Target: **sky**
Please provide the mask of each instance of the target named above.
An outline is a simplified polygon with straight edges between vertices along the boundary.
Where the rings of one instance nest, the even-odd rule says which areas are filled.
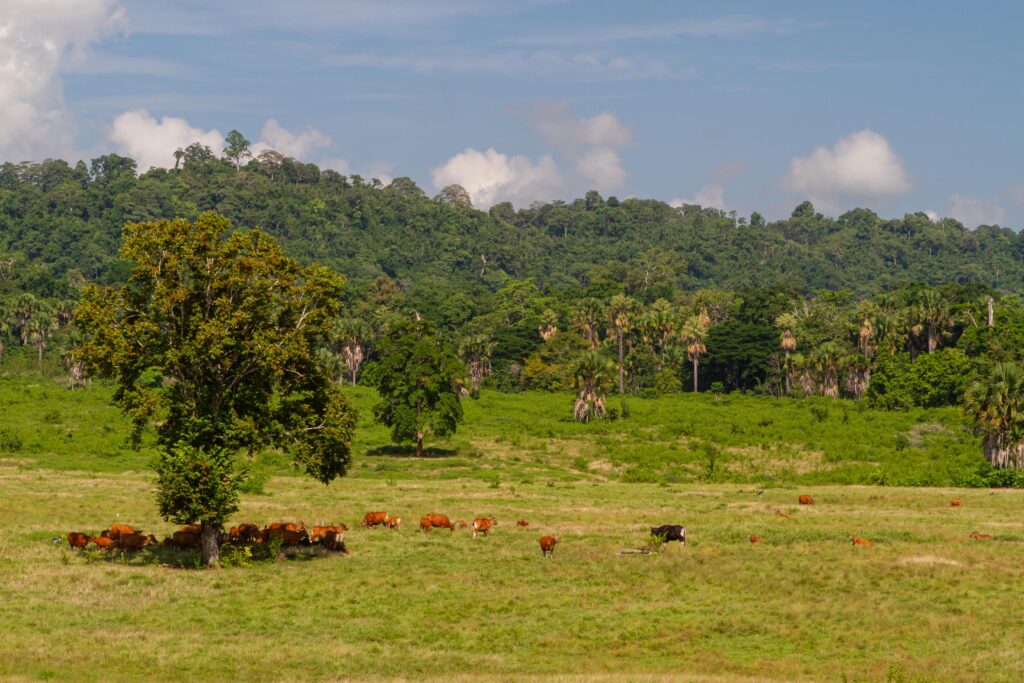
[[[781,218],[806,198],[829,216],[863,205],[886,217],[917,211],[957,218],[969,228],[984,224],[1024,227],[1024,137],[1021,133],[1024,2],[604,2],[600,0],[312,0],[223,2],[151,0],[0,0],[0,161],[91,158],[113,152],[137,159],[140,170],[173,166],[173,150],[199,140],[220,153],[226,132],[239,129],[258,151],[268,148],[348,174],[382,179],[409,176],[431,195],[452,182],[465,186],[478,209],[509,200],[518,207],[598,190],[604,196],[653,198]]]

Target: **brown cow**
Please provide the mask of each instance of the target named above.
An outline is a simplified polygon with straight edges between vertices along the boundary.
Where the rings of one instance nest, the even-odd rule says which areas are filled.
[[[328,531],[323,538],[322,543],[323,547],[329,550],[341,552],[347,555],[347,550],[344,543],[342,532],[334,531]]]
[[[472,525],[472,532],[473,538],[476,538],[478,533],[481,533],[488,536],[492,529],[497,523],[495,517],[489,518],[475,518]]]
[[[805,494],[801,494],[798,499],[799,505],[814,505],[816,500],[810,495]]]
[[[386,524],[387,528],[394,530],[400,530],[401,518],[400,516],[390,517]]]
[[[992,534],[982,534],[975,530],[970,533],[968,537],[978,540],[988,540],[992,539]]]
[[[429,517],[424,517],[420,519],[419,525],[420,531],[427,532],[431,531],[432,525]]]
[[[853,545],[858,546],[869,546],[873,545],[872,541],[860,538],[856,536],[850,536]]]
[[[952,498],[950,502],[949,507],[954,508],[960,508],[962,507],[962,503],[961,499],[956,498]]]
[[[749,539],[752,544],[760,543],[761,541],[761,537],[756,534],[751,534]]]
[[[309,543],[309,537],[305,529],[299,530],[286,529],[281,530],[282,546],[292,546]]]
[[[542,555],[545,556],[553,555],[553,549],[560,539],[560,536],[544,536],[539,541],[542,551]]]
[[[389,518],[388,512],[380,511],[378,512],[369,512],[365,514],[362,521],[362,525],[366,527],[371,527],[379,525],[386,525]]]
[[[451,521],[447,515],[439,514],[428,514],[425,519],[427,519],[433,528],[447,528],[451,531],[455,531],[455,526]]]
[[[109,550],[115,547],[115,542],[112,538],[101,536],[96,537],[91,537],[89,540],[100,548],[104,550]]]
[[[129,525],[123,524],[115,524],[110,527],[108,537],[109,537],[116,541],[123,535],[142,534],[141,531]]]
[[[529,522],[528,521],[523,519],[519,519],[515,524],[519,527],[524,527],[524,528],[529,526]]]
[[[117,547],[122,550],[140,550],[151,543],[156,543],[157,539],[152,535],[146,536],[140,533],[132,534],[121,534],[117,541]]]
[[[187,549],[191,549],[199,547],[200,539],[200,534],[183,528],[172,533],[172,544],[175,548],[183,550]]]
[[[79,532],[70,532],[67,536],[70,548],[84,549],[91,539],[87,534]]]
[[[312,543],[322,542],[330,532],[339,536],[348,530],[345,525],[318,525],[312,527],[309,536],[309,541]]]

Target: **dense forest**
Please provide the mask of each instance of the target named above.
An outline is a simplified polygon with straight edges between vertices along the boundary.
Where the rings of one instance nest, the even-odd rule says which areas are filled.
[[[1024,343],[1024,237],[995,225],[969,230],[951,218],[934,222],[920,212],[888,221],[863,208],[830,219],[803,201],[787,219],[773,222],[695,206],[672,207],[656,200],[603,198],[595,191],[571,202],[540,203],[517,210],[507,203],[476,211],[464,189],[451,185],[431,199],[407,177],[387,184],[317,168],[268,150],[245,162],[245,150],[221,157],[198,143],[176,153],[176,167],[137,174],[134,160],[110,154],[75,166],[59,160],[0,165],[0,364],[5,349],[39,364],[62,362],[75,378],[73,309],[84,284],[123,282],[129,267],[117,256],[124,224],[219,212],[237,229],[259,228],[275,237],[292,257],[326,264],[347,277],[345,312],[322,350],[340,382],[356,383],[380,341],[399,319],[427,318],[460,356],[474,392],[484,383],[503,390],[574,390],[593,399],[606,390],[651,395],[687,390],[746,391],[775,395],[848,396],[888,409],[959,404],[973,379],[984,378],[996,361],[1020,362]],[[585,400],[580,415],[591,416],[595,406]]]

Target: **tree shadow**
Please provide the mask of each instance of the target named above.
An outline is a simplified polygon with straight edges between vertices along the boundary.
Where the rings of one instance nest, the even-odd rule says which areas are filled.
[[[366,454],[370,456],[379,456],[406,457],[410,458],[417,457],[415,449],[407,446],[399,445],[386,445],[366,450]],[[423,458],[441,458],[452,457],[458,454],[458,448],[442,448],[434,446],[424,449]]]
[[[130,566],[155,566],[180,569],[203,569],[202,556],[200,550],[180,550],[172,548],[148,547],[138,550],[126,550],[114,549],[107,551],[96,548],[72,551],[88,563],[116,564]],[[287,560],[307,561],[322,558],[348,555],[344,543],[338,549],[326,548],[318,544],[311,544],[283,547],[275,543],[266,543],[243,546],[234,546],[227,544],[221,546],[221,557],[226,566],[247,566],[252,563],[260,563]],[[249,548],[250,554],[242,565],[227,561],[229,552],[241,548]]]

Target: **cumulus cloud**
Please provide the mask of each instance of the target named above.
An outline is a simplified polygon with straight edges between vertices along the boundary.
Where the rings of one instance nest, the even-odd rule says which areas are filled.
[[[270,149],[302,161],[307,161],[315,150],[330,147],[333,142],[329,136],[315,129],[311,128],[301,132],[293,132],[281,126],[275,118],[270,118],[263,127],[260,141],[251,146],[254,155],[266,149]]]
[[[510,156],[491,148],[483,151],[467,148],[430,172],[434,187],[439,190],[448,185],[457,184],[465,188],[477,208],[485,209],[499,202],[508,201],[518,205],[524,205],[536,200],[547,200],[555,198],[563,188],[563,178],[552,156],[544,155],[535,162],[525,155]]]
[[[9,161],[70,154],[73,142],[74,122],[64,102],[61,72],[69,65],[81,60],[89,45],[124,27],[123,11],[116,6],[115,0],[5,0],[0,18],[0,156]]]
[[[725,198],[725,189],[723,185],[716,184],[702,186],[693,199],[673,199],[668,203],[674,207],[680,207],[684,205],[696,205],[705,208],[713,208],[721,210],[726,210]]]
[[[605,111],[590,117],[576,118],[567,102],[550,102],[535,106],[531,113],[531,124],[544,140],[569,161],[576,175],[571,184],[582,189],[596,189],[603,192],[614,191],[622,186],[627,174],[622,165],[619,150],[632,143],[632,129],[620,121],[613,112]]]
[[[1001,204],[993,200],[955,194],[950,199],[950,206],[948,214],[959,221],[968,229],[973,229],[980,225],[1006,224],[1007,220],[1007,211]]]
[[[840,139],[832,148],[818,147],[809,156],[793,158],[782,182],[783,189],[800,194],[825,207],[835,208],[844,198],[880,199],[903,194],[911,190],[911,185],[900,160],[885,137],[871,130],[862,130]]]
[[[190,126],[186,119],[174,117],[162,117],[159,121],[142,108],[134,111],[124,112],[115,119],[109,133],[109,139],[117,146],[118,152],[136,160],[140,173],[155,167],[172,167],[174,163],[174,152],[195,142],[203,144],[211,148],[215,154],[220,154],[224,143],[224,136],[216,129],[204,130]]]

